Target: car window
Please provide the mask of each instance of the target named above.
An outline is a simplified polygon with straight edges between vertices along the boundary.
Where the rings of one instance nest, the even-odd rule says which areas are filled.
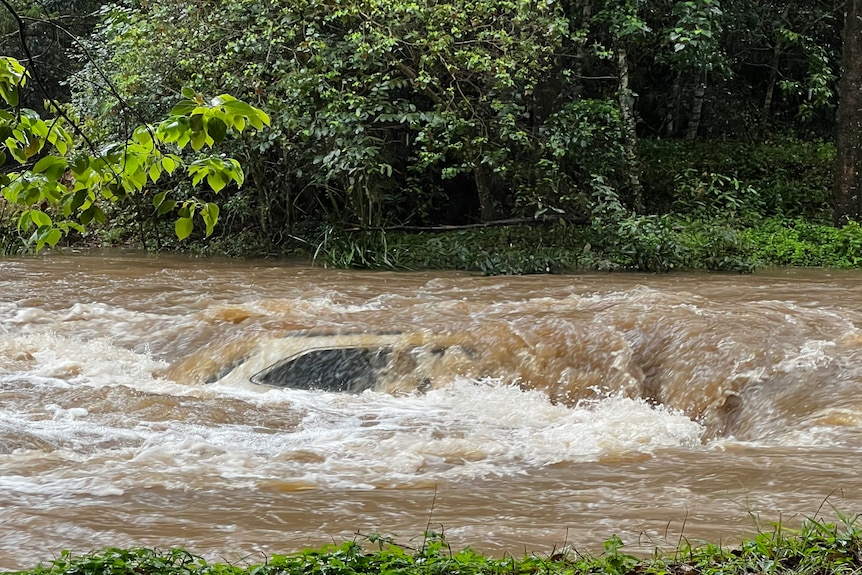
[[[379,372],[385,369],[392,348],[385,347],[358,347],[354,348],[333,348],[312,350],[301,355],[285,359],[263,370],[251,378],[252,382],[270,386],[297,389],[317,389],[335,392],[350,392],[357,393],[373,387],[376,383]]]

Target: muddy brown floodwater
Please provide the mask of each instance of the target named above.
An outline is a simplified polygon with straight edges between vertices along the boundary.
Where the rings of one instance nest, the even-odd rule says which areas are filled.
[[[599,274],[489,278],[455,273],[379,273],[336,271],[284,263],[110,254],[0,259],[0,569],[29,568],[68,549],[84,552],[109,546],[181,546],[216,560],[261,562],[267,556],[377,532],[393,534],[406,543],[418,540],[426,527],[445,531],[450,543],[492,553],[547,552],[566,543],[594,552],[614,533],[633,546],[673,547],[681,537],[731,542],[778,518],[797,523],[805,516],[862,510],[862,272],[782,270],[749,276],[685,274],[663,275]],[[257,352],[272,360],[294,331],[389,336],[405,361],[377,386],[357,394],[257,386],[236,365]],[[415,349],[432,350],[427,362]]]

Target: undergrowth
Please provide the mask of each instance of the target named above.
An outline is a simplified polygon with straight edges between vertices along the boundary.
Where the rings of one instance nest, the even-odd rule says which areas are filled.
[[[491,558],[467,549],[454,552],[440,533],[428,533],[419,549],[399,545],[393,539],[375,535],[333,546],[286,555],[274,555],[263,564],[247,565],[214,564],[183,549],[109,549],[84,556],[63,552],[59,558],[18,574],[37,575],[599,575],[809,575],[856,574],[862,572],[862,536],[857,518],[840,518],[836,523],[810,519],[795,531],[776,523],[771,531],[763,531],[732,549],[715,544],[684,541],[671,553],[656,551],[652,557],[642,558],[625,552],[623,543],[616,535],[605,542],[604,552],[598,555],[582,554],[568,547],[549,555],[531,555],[518,559],[511,556]]]
[[[357,232],[329,232],[320,238],[312,257],[317,263],[339,268],[394,269],[451,269],[480,272],[488,275],[574,272],[582,270],[663,272],[689,270],[701,270],[746,273],[765,268],[783,266],[808,266],[838,268],[857,268],[862,266],[862,225],[852,222],[840,228],[807,220],[777,217],[742,223],[725,219],[699,219],[652,215],[641,216],[634,215],[611,220],[595,221],[590,225],[520,226],[423,233],[367,231]]]

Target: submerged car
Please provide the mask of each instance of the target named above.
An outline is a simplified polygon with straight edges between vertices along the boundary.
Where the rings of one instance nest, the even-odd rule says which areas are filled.
[[[388,392],[428,390],[437,377],[465,372],[477,354],[473,348],[452,336],[402,333],[326,332],[312,330],[289,333],[281,337],[259,339],[252,342],[206,350],[196,358],[190,358],[175,368],[174,379],[194,380],[212,384],[245,384],[296,389],[356,393],[371,389]],[[219,359],[236,357],[219,365]]]

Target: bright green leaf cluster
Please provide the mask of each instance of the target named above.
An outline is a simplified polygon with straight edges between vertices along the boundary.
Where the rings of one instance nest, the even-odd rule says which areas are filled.
[[[19,88],[25,85],[28,76],[27,72],[23,65],[15,59],[10,57],[0,57],[0,97],[11,106],[17,106],[19,101]]]
[[[147,196],[150,187],[166,174],[170,176],[183,166],[195,186],[204,181],[216,194],[232,183],[241,186],[245,178],[239,162],[233,158],[203,157],[187,163],[173,149],[180,153],[189,143],[195,153],[224,141],[229,133],[238,134],[249,128],[257,132],[270,124],[270,117],[261,110],[226,94],[205,102],[202,96],[186,89],[182,93],[187,98],[175,106],[168,118],[156,125],[142,125],[134,129],[128,141],[111,143],[94,150],[77,149],[68,127],[62,118],[43,119],[33,110],[18,107],[19,90],[27,78],[27,71],[15,58],[0,58],[0,97],[7,107],[0,110],[0,164],[5,163],[8,153],[21,167],[0,175],[0,189],[6,202],[20,209],[17,230],[31,234],[25,241],[37,251],[46,246],[54,246],[71,229],[83,233],[90,222],[105,222],[105,203],[119,203],[134,195]],[[180,203],[167,199],[168,191],[160,191],[153,196],[152,203],[159,217],[178,209],[175,230],[181,240],[193,232],[194,214],[200,214],[209,237],[218,221],[219,209],[216,204],[191,198]]]

